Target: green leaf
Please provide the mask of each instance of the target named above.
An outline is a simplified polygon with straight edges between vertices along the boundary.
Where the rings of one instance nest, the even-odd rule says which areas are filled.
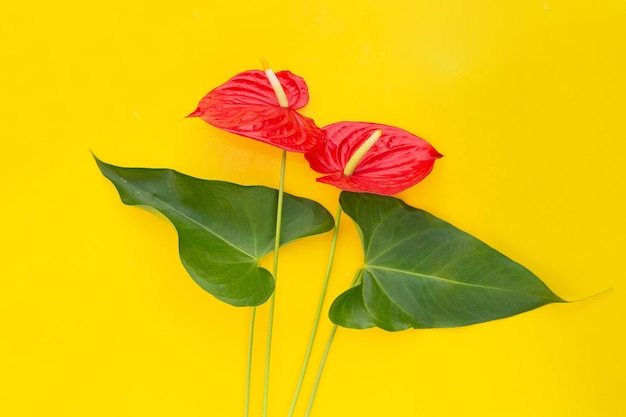
[[[227,182],[198,179],[167,169],[125,168],[109,165],[95,158],[101,171],[115,186],[124,204],[146,206],[163,214],[174,226],[178,232],[180,258],[185,268],[196,283],[222,301],[237,306],[249,306],[260,305],[268,299],[274,290],[275,282],[270,272],[259,266],[260,259],[273,251],[274,246],[278,190],[260,186],[243,186]],[[309,236],[329,231],[334,227],[334,221],[328,211],[316,202],[284,193],[281,238],[281,245]]]
[[[331,307],[330,315],[332,322],[346,327],[359,328],[376,326],[391,331],[403,330],[409,328],[434,328],[463,326],[508,317],[551,303],[564,302],[530,271],[479,240],[429,213],[409,206],[397,198],[368,194],[342,192],[340,198],[342,209],[357,223],[365,254],[365,263],[361,282],[338,297]]]
[[[331,321],[342,326],[357,329],[362,329],[374,327],[376,323],[365,307],[363,299],[362,289],[362,285],[357,285],[348,290],[337,297],[333,304],[329,314]],[[360,269],[357,273],[359,280],[362,279],[363,269]]]

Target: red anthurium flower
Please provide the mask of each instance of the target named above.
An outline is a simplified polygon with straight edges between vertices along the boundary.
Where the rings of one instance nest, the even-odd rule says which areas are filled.
[[[432,171],[435,160],[443,156],[426,141],[402,129],[386,125],[362,122],[339,122],[325,127],[326,137],[325,143],[305,153],[305,157],[313,170],[328,175],[318,178],[317,181],[333,185],[343,190],[357,192],[365,192],[386,195],[393,195],[411,187],[421,181]]]
[[[199,117],[208,123],[223,130],[270,144],[288,151],[303,152],[316,146],[323,141],[324,133],[311,119],[300,114],[295,110],[305,106],[309,98],[307,87],[303,79],[286,70],[274,74],[268,66],[265,71],[253,70],[242,72],[207,94],[200,102],[197,108],[189,117]]]

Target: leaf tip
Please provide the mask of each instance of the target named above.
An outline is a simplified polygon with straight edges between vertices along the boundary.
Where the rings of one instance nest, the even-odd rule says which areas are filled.
[[[102,169],[102,165],[104,164],[90,148],[89,151],[91,155],[100,169]]]
[[[563,298],[562,302],[569,303],[580,302],[584,301],[601,296],[609,292],[614,290],[614,288],[608,288],[599,292],[579,299],[571,300],[564,300]]]

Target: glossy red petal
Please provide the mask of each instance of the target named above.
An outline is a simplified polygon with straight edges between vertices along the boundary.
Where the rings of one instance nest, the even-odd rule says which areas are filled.
[[[307,104],[309,96],[304,80],[288,71],[281,71],[276,74],[287,96],[289,104],[287,108],[281,107],[266,75],[263,71],[253,70],[238,74],[222,85],[209,92],[200,102],[197,109],[188,117],[199,117],[208,123],[223,130],[267,143],[289,151],[302,152],[316,146],[323,140],[324,132],[316,126],[313,120],[302,115],[294,110]]]
[[[347,191],[375,193],[385,195],[393,195],[411,187],[426,177],[433,168],[435,160],[443,156],[426,141],[404,130],[388,125],[360,122],[339,122],[323,128],[327,136],[325,144],[305,153],[305,157],[309,161],[311,168],[318,172],[330,175],[318,178],[318,181],[330,184]],[[379,128],[382,132],[382,136],[365,155],[358,164],[352,175],[347,176],[342,173],[350,158],[363,143]]]

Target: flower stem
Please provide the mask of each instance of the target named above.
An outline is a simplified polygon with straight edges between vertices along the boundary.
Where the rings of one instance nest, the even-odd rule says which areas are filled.
[[[281,159],[280,181],[279,185],[277,206],[276,225],[275,242],[273,264],[272,274],[276,283],[277,282],[278,262],[280,243],[283,205],[284,185],[287,152],[283,149]],[[272,341],[275,301],[276,287],[270,299],[269,304],[268,326],[267,333],[265,366],[263,404],[263,417],[267,417],[269,390],[270,365]]]
[[[329,281],[332,269],[337,241],[341,216],[342,212],[341,206],[339,206],[336,213],[335,220],[335,228],[333,234],[328,262],[326,272],[319,299],[316,313],[308,344],[296,389],[292,401],[291,407],[288,414],[288,417],[292,417],[294,413],[308,366],[312,350],[316,336],[320,320]]]
[[[253,343],[255,322],[256,312],[256,307],[252,307],[250,322],[249,336],[248,351],[247,366],[246,375],[246,386],[244,412],[244,417],[249,417],[250,402],[251,382],[252,365],[253,349]]]
[[[322,375],[324,367],[328,357],[329,352],[337,330],[338,325],[333,325],[333,326],[329,335],[323,355],[319,366],[318,371],[311,394],[308,405],[306,410],[305,417],[309,417],[311,412],[319,385]]]
[[[328,355],[334,339],[338,327],[335,323],[332,328],[329,334],[324,352],[319,365],[318,370],[314,384],[311,393],[305,414],[305,417],[309,417],[311,412],[320,382],[325,365],[328,358]],[[355,276],[351,284],[351,288],[359,281],[362,276],[362,270],[360,270]]]

